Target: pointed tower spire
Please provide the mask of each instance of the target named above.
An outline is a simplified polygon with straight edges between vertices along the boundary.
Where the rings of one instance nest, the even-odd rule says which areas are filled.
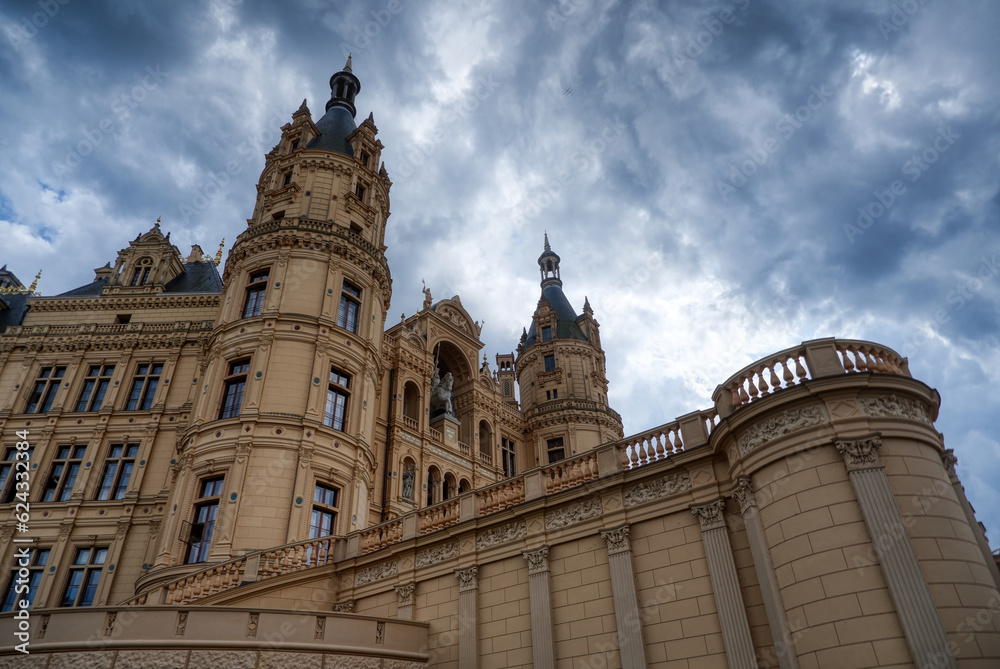
[[[352,52],[349,52],[348,58],[343,69],[344,72],[352,73]]]

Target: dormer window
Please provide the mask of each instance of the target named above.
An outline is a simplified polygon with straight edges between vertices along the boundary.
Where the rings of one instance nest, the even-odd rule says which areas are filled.
[[[292,173],[293,172],[289,171],[284,174],[284,176],[282,186],[283,187],[287,186],[291,183],[292,177]]]
[[[541,329],[542,341],[545,342],[550,341],[552,337],[552,330],[551,326],[543,326]]]
[[[366,188],[359,183],[355,188],[355,194],[359,200],[363,203],[365,200]]]
[[[290,152],[294,152],[299,146],[299,141],[300,140],[296,139],[291,142],[290,148]]]
[[[150,273],[152,269],[152,261],[148,258],[144,258],[139,261],[138,266],[134,269],[131,280],[129,284],[132,287],[145,285],[149,278]]]
[[[359,158],[361,163],[365,168],[369,167],[370,156],[366,152],[362,151]]]

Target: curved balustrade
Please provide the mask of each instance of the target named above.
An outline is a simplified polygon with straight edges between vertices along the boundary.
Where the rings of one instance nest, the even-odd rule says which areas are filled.
[[[588,481],[598,478],[598,462],[596,453],[591,452],[579,457],[559,462],[542,470],[542,474],[546,492],[550,494],[574,487]]]
[[[456,498],[425,509],[418,512],[419,522],[419,534],[422,535],[448,527],[459,522],[459,500]]]
[[[332,554],[334,539],[330,537],[325,537],[273,549],[262,553],[260,557],[257,580],[264,579],[327,564],[332,561]]]
[[[362,555],[377,550],[397,542],[402,539],[403,527],[403,522],[398,518],[362,531],[360,537],[360,548]]]
[[[189,576],[181,580],[168,584],[165,599],[165,604],[186,604],[201,598],[236,587],[242,582],[243,569],[246,563],[244,559],[234,561],[215,566],[204,571]]]
[[[623,469],[630,469],[666,458],[672,454],[683,452],[684,448],[679,422],[675,421],[628,438],[618,443],[617,447],[620,451],[620,461]]]
[[[821,376],[849,373],[867,372],[909,375],[906,360],[890,349],[875,343],[856,340],[837,340],[831,339],[813,340],[771,355],[744,368],[721,385],[714,395],[717,405],[729,412],[781,390]]]
[[[497,485],[479,490],[476,493],[479,503],[480,515],[487,515],[520,503],[525,500],[525,491],[523,477],[509,480]]]

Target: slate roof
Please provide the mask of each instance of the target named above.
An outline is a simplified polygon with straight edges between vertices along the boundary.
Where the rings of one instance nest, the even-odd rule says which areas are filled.
[[[578,316],[558,284],[553,283],[543,288],[539,303],[547,302],[550,308],[557,314],[557,327],[552,339],[574,339],[584,341],[589,341],[577,322]],[[531,328],[527,328],[528,336],[524,344],[525,349],[538,342],[533,324]]]

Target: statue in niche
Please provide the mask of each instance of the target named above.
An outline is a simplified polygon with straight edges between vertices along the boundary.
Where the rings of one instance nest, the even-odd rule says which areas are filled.
[[[402,474],[402,498],[413,500],[415,476],[414,467],[413,463],[407,463]]]
[[[445,415],[454,416],[453,400],[452,399],[454,381],[453,376],[450,372],[446,373],[443,378],[440,375],[440,369],[436,367],[432,379],[430,393],[430,407],[432,418],[437,414],[445,413]]]

